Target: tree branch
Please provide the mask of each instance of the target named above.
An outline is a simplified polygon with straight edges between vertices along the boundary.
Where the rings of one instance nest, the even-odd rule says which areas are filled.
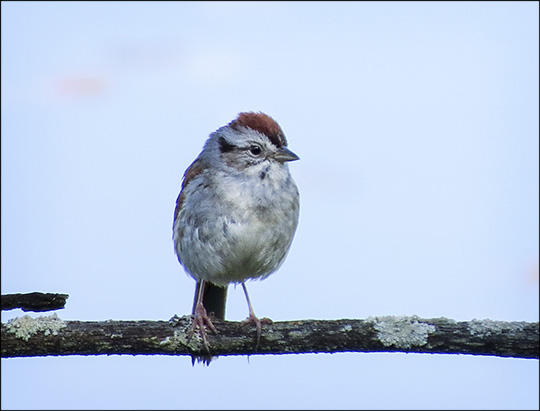
[[[33,293],[19,294],[6,294],[1,296],[1,310],[9,310],[19,308],[25,311],[37,311],[35,312],[49,311],[64,308],[66,301],[69,296],[66,294],[48,293],[34,292]]]
[[[415,316],[405,317],[384,316],[368,318],[364,320],[345,319],[339,320],[311,320],[264,323],[260,343],[256,347],[256,330],[251,324],[242,322],[214,321],[220,334],[216,335],[209,332],[208,339],[212,355],[226,356],[233,355],[356,352],[388,352],[466,354],[539,359],[539,323],[474,320],[460,323],[446,318],[424,319]],[[188,335],[191,325],[191,316],[175,317],[168,321],[109,321],[97,322],[63,321],[54,314],[33,319],[28,316],[14,319],[1,326],[1,357],[123,354],[138,355],[206,355],[197,332],[190,341]]]

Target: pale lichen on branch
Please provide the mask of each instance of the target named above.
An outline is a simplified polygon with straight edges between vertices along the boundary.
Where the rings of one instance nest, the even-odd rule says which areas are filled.
[[[408,349],[414,346],[422,346],[427,344],[429,334],[436,331],[436,326],[421,322],[417,316],[383,316],[381,317],[369,317],[365,320],[373,323],[373,328],[378,331],[377,336],[383,345],[388,347],[393,345],[397,348],[404,349]]]
[[[28,315],[11,319],[6,325],[6,331],[13,334],[18,338],[27,341],[34,335],[39,332],[43,332],[45,336],[52,335],[57,335],[61,329],[66,327],[65,322],[58,317],[56,313],[54,313],[49,316],[42,316],[35,318],[33,318]]]

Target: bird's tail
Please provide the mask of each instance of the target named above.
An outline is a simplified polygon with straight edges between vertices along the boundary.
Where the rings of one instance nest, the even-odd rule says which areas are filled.
[[[213,312],[213,317],[219,320],[225,320],[225,311],[227,292],[228,286],[223,287],[215,285],[204,280],[204,284],[202,292],[203,294],[203,304],[206,311],[210,316]],[[193,309],[194,311],[197,300],[197,294],[199,290],[199,283],[197,283],[194,300]]]

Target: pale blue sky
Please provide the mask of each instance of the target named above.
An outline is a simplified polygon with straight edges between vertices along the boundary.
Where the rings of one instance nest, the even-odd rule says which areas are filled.
[[[2,137],[1,141],[2,293],[41,291],[70,294],[66,308],[57,314],[65,320],[147,319],[162,320],[191,311],[194,284],[175,259],[171,237],[172,216],[183,172],[199,152],[209,133],[232,120],[240,111],[263,111],[278,120],[299,160],[289,165],[301,192],[300,226],[283,268],[264,281],[247,283],[256,313],[274,320],[360,318],[384,315],[538,321],[539,175],[539,7],[537,2],[39,2],[2,2]],[[538,360],[446,355],[344,353],[220,358],[209,367],[193,366],[189,357],[75,357],[2,360],[2,408],[368,408],[538,408]],[[240,321],[248,314],[241,289],[230,288],[226,318]],[[3,321],[23,314],[16,310],[2,314]]]

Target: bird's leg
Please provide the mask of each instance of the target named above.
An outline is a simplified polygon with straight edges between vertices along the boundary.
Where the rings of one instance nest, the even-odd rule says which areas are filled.
[[[244,282],[242,282],[242,286],[245,294],[249,310],[249,317],[244,321],[254,323],[256,327],[257,334],[256,345],[258,346],[259,343],[262,330],[261,321],[255,314],[248,294],[247,289]],[[263,318],[264,323],[265,322],[272,322],[271,320],[267,318]]]
[[[197,282],[196,290],[192,314],[193,319],[192,328],[189,333],[188,338],[191,339],[197,327],[199,328],[199,332],[205,349],[210,353],[206,332],[206,326],[217,335],[218,332],[207,313],[207,312],[203,304],[203,297],[206,284],[204,280],[202,280]]]

